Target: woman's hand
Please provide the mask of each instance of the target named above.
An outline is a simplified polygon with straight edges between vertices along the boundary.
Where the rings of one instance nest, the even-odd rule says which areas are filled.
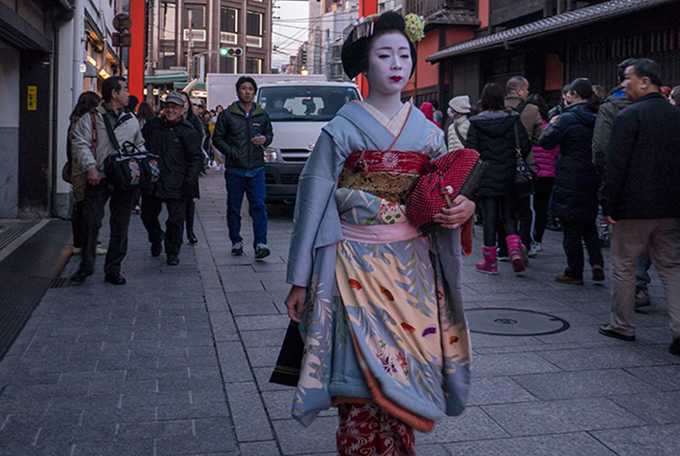
[[[453,202],[453,207],[443,208],[442,212],[434,216],[433,221],[441,225],[445,228],[452,229],[457,229],[468,220],[471,218],[475,210],[475,203],[470,200],[466,197],[462,195],[458,195]]]
[[[286,299],[286,304],[289,318],[294,321],[299,323],[303,311],[305,306],[306,290],[307,288],[293,285]]]

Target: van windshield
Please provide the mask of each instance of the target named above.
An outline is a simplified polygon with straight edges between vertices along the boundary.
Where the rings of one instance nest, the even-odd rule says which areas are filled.
[[[262,87],[258,94],[258,102],[268,114],[272,121],[328,121],[332,119],[340,108],[347,102],[359,99],[358,91],[353,87],[315,86],[283,86],[279,87]]]

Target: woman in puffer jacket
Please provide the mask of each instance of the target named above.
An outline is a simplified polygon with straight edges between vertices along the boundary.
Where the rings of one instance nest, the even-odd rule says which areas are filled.
[[[482,261],[475,265],[477,271],[489,274],[498,274],[496,244],[499,222],[505,225],[507,246],[514,271],[518,273],[525,271],[524,253],[521,240],[518,234],[516,217],[517,207],[515,188],[517,145],[525,159],[531,149],[526,129],[522,126],[520,115],[505,109],[504,100],[504,89],[492,82],[484,87],[481,97],[481,113],[470,118],[470,127],[467,139],[467,146],[478,151],[482,160],[486,162],[487,166],[480,180],[478,192],[478,203],[482,212],[484,240]]]
[[[537,144],[532,149],[537,176],[534,186],[533,205],[535,214],[534,221],[534,230],[532,234],[533,242],[529,250],[529,257],[535,257],[542,249],[542,240],[547,226],[549,205],[555,179],[556,161],[560,149],[559,146],[550,149],[546,149]],[[538,106],[543,122],[542,127],[543,131],[548,125],[548,106],[540,95],[534,94],[529,97],[529,102]]]
[[[600,178],[592,161],[592,141],[597,109],[594,99],[594,94],[590,80],[583,78],[573,81],[569,92],[571,103],[562,114],[552,119],[539,139],[539,145],[546,149],[551,149],[560,145],[560,155],[557,162],[555,182],[552,199],[552,211],[562,221],[564,236],[563,245],[567,260],[567,269],[555,279],[561,283],[583,285],[584,260],[583,243],[587,248],[592,269],[592,279],[599,282],[604,280],[604,262],[596,225],[599,202],[597,196],[600,183]]]

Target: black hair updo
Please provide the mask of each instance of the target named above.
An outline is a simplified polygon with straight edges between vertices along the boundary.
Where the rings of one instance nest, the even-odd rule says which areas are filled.
[[[405,23],[404,19],[400,14],[393,11],[387,11],[368,23],[362,23],[354,27],[343,44],[341,58],[344,70],[349,78],[353,79],[358,75],[368,69],[369,55],[370,45],[373,39],[390,32],[398,32],[405,36],[409,44],[412,62],[411,77],[415,70],[417,62],[417,55],[415,46],[408,37],[405,32]]]

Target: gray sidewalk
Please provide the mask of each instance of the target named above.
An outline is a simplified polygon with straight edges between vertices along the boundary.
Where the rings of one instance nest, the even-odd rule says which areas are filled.
[[[288,288],[284,281],[287,251],[291,230],[291,211],[280,209],[270,215],[269,240],[273,255],[261,264],[253,262],[249,221],[243,220],[247,256],[231,258],[226,233],[223,176],[213,173],[202,180],[202,198],[198,204],[198,246],[184,247],[179,268],[166,267],[162,259],[150,258],[143,228],[137,216],[131,228],[130,254],[124,267],[129,284],[122,288],[104,284],[101,271],[81,287],[51,288],[0,367],[0,455],[288,455],[334,455],[336,416],[331,410],[305,430],[289,417],[293,389],[267,383],[288,321],[283,303]],[[544,312],[567,321],[570,328],[560,333],[519,337],[473,334],[473,386],[470,406],[462,417],[444,420],[432,434],[417,436],[419,455],[574,455],[680,455],[680,359],[665,352],[671,337],[662,296],[656,276],[652,290],[654,307],[646,314],[637,314],[638,342],[630,344],[598,336],[596,327],[607,318],[609,289],[589,282],[583,287],[563,286],[551,281],[563,266],[560,233],[549,233],[542,256],[534,261],[526,278],[515,278],[505,263],[500,276],[490,277],[472,272],[473,258],[465,260],[464,293],[471,320],[489,308],[513,308]]]

